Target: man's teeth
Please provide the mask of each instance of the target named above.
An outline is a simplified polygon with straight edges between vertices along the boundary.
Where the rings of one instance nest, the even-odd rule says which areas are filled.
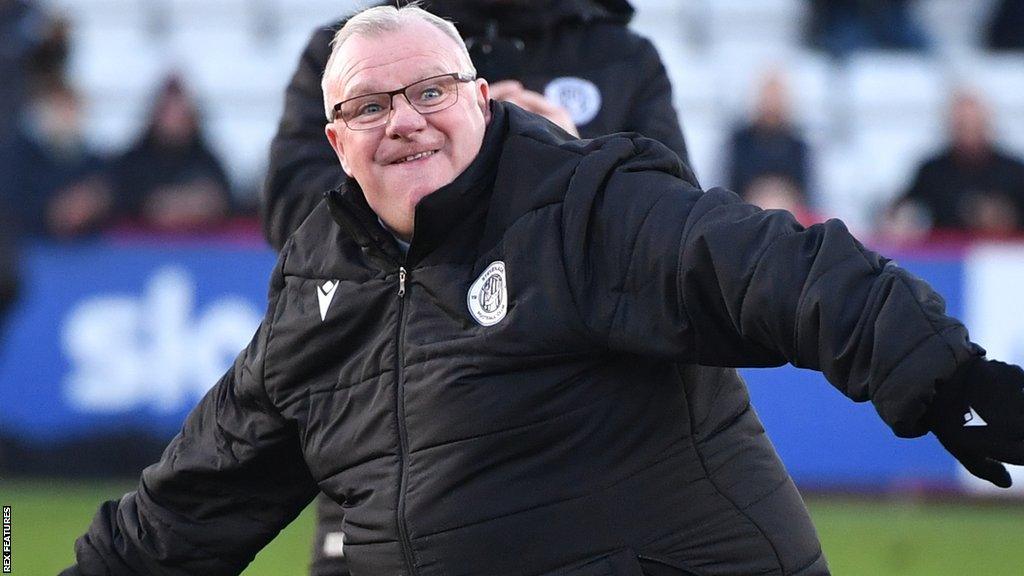
[[[435,153],[437,151],[426,151],[414,155],[408,156],[404,158],[397,161],[396,163],[402,163],[411,161],[419,159],[425,157],[429,156]]]

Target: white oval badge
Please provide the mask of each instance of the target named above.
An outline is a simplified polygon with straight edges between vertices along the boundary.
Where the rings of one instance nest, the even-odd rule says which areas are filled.
[[[601,108],[602,100],[600,91],[595,84],[588,80],[576,77],[561,77],[553,80],[545,87],[544,94],[547,99],[563,107],[568,110],[574,123],[578,126],[585,125],[595,118]]]
[[[472,285],[467,294],[467,305],[472,316],[481,326],[490,326],[499,322],[506,316],[508,303],[507,282],[504,261],[494,261],[486,268]]]

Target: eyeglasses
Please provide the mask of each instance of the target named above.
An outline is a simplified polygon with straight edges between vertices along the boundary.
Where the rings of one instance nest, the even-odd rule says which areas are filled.
[[[331,120],[335,121],[340,117],[350,130],[369,130],[386,124],[392,110],[394,96],[402,94],[414,110],[423,115],[439,112],[453,106],[458,100],[458,84],[475,81],[475,75],[457,72],[430,77],[404,87],[392,91],[367,94],[351,98],[338,103],[334,106]]]

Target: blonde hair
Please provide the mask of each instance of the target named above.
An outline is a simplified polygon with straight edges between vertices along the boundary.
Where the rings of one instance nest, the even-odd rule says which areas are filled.
[[[353,15],[335,35],[331,42],[332,51],[322,76],[321,87],[324,97],[325,114],[328,120],[332,120],[334,104],[328,100],[328,85],[337,62],[337,56],[343,43],[353,36],[365,36],[372,37],[398,30],[404,25],[418,20],[433,25],[455,41],[467,70],[462,70],[475,75],[476,71],[473,65],[464,41],[453,23],[429,12],[420,7],[417,1],[403,6],[377,6],[363,10]]]

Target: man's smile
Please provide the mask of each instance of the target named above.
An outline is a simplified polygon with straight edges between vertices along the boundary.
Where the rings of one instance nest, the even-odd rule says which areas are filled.
[[[407,163],[414,162],[427,158],[435,154],[439,150],[429,150],[406,156],[401,157],[388,163],[390,165]]]

